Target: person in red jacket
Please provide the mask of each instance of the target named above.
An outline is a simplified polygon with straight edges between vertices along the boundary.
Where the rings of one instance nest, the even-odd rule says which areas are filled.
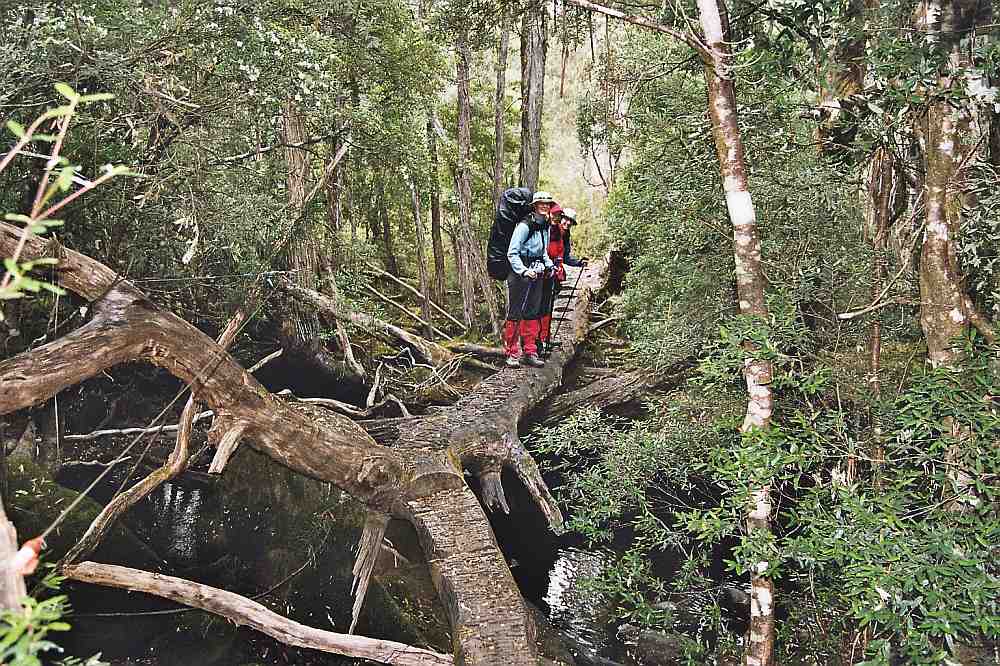
[[[547,253],[556,268],[552,277],[545,280],[543,288],[542,316],[540,320],[540,328],[538,337],[539,347],[545,351],[550,351],[555,347],[550,338],[553,306],[556,297],[566,276],[565,266],[580,267],[585,266],[587,262],[586,258],[579,259],[571,256],[570,227],[577,222],[577,212],[571,208],[563,209],[557,202],[549,210],[550,223]]]

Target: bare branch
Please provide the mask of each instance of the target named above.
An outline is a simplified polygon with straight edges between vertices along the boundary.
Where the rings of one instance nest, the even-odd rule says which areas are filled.
[[[341,634],[317,629],[292,621],[241,595],[180,578],[120,566],[90,562],[66,567],[64,572],[67,577],[77,581],[142,592],[162,597],[224,617],[239,625],[248,626],[288,645],[400,666],[451,666],[454,662],[452,657],[397,642]]]

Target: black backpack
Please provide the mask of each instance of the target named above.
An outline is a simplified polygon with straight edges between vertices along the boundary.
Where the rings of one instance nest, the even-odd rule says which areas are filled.
[[[508,249],[515,225],[530,213],[532,206],[531,202],[533,193],[529,188],[517,187],[508,189],[501,195],[498,207],[488,241],[486,258],[488,274],[495,280],[505,280],[511,269],[507,256]]]

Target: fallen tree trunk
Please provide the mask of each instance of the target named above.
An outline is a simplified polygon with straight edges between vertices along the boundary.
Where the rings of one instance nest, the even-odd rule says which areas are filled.
[[[452,666],[455,662],[452,657],[401,643],[319,630],[288,619],[241,595],[180,578],[120,566],[90,562],[65,567],[63,573],[72,580],[141,592],[165,598],[225,617],[237,625],[248,626],[285,644],[398,666]]]
[[[501,359],[505,358],[505,353],[503,349],[499,347],[493,347],[468,343],[452,343],[447,345],[448,349],[456,353],[467,354],[487,360]]]
[[[616,405],[627,403],[644,395],[658,384],[657,380],[643,373],[634,372],[605,378],[591,383],[583,388],[557,396],[545,402],[537,414],[542,419],[548,419],[562,417],[583,406],[588,406],[603,409]]]
[[[417,289],[396,276],[368,262],[363,263],[379,275],[387,278],[406,289],[422,300],[425,296]],[[430,306],[462,329],[464,329],[464,325],[447,311],[432,300],[428,299]]]
[[[62,247],[54,275],[60,285],[91,301],[93,319],[64,337],[0,363],[0,415],[31,406],[114,365],[142,359],[162,367],[189,385],[196,398],[215,411],[218,436],[237,433],[251,446],[292,470],[334,484],[374,510],[412,521],[435,569],[434,581],[452,623],[458,664],[508,666],[535,665],[536,648],[528,638],[531,626],[508,567],[497,547],[484,512],[464,482],[462,464],[488,476],[496,469],[496,488],[501,464],[510,464],[527,484],[555,526],[562,520],[533,460],[516,439],[516,422],[531,405],[556,387],[570,352],[558,352],[548,368],[537,371],[502,372],[483,382],[490,388],[485,401],[467,400],[473,425],[455,430],[461,413],[449,410],[449,431],[421,441],[409,432],[402,447],[379,446],[361,427],[344,417],[309,404],[288,403],[272,395],[211,339],[183,320],[151,303],[144,294],[103,264]],[[582,289],[577,310],[583,317],[562,333],[566,339],[578,340],[586,330],[590,290]],[[21,237],[19,228],[0,222],[0,256],[11,256]],[[28,262],[48,255],[49,243],[31,235],[25,242],[21,257]],[[513,401],[511,414],[500,422],[491,422],[506,397]],[[595,264],[583,286],[598,284],[604,270]],[[482,581],[489,581],[491,596],[484,597]],[[436,418],[416,421],[429,428]],[[484,412],[487,402],[493,415]],[[497,461],[492,468],[483,461]]]
[[[501,472],[505,467],[514,471],[526,486],[553,529],[561,529],[562,515],[542,478],[537,466],[518,438],[518,424],[525,415],[560,386],[565,365],[575,356],[577,346],[588,333],[591,298],[604,286],[608,273],[608,258],[579,269],[570,268],[568,279],[576,281],[576,271],[582,271],[575,294],[566,289],[557,296],[556,306],[566,312],[566,319],[554,341],[558,346],[542,368],[505,370],[486,379],[452,405],[442,409],[434,415],[409,423],[400,431],[399,446],[404,448],[428,445],[451,448],[459,454],[465,466],[480,478],[487,507],[506,509],[507,505],[501,483]]]
[[[412,312],[404,306],[376,289],[370,285],[365,285],[368,291],[384,302],[390,305],[407,316],[413,319],[435,334],[445,339],[451,339],[452,337],[442,331],[428,321]]]

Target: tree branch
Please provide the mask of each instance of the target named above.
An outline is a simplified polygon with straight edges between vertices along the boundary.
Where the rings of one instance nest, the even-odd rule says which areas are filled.
[[[452,657],[396,642],[342,634],[317,629],[300,624],[273,612],[262,605],[238,594],[183,579],[120,566],[87,562],[65,568],[64,573],[71,580],[152,594],[222,616],[239,625],[248,626],[288,645],[400,666],[451,666],[454,662]]]
[[[566,0],[567,3],[589,11],[603,14],[607,16],[625,21],[635,25],[656,31],[669,36],[691,46],[705,62],[711,62],[711,53],[692,33],[679,31],[668,26],[663,25],[645,17],[627,14],[616,9],[597,4],[586,0]]]

